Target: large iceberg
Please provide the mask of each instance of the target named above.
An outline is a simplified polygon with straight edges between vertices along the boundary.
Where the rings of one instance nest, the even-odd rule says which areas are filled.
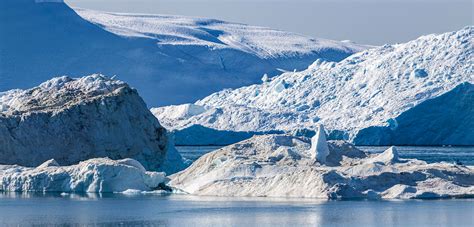
[[[97,158],[80,162],[79,164],[68,166],[61,166],[53,159],[47,161],[37,167],[26,167],[15,165],[0,165],[0,191],[11,192],[72,192],[79,193],[83,192],[92,193],[117,192],[121,192],[133,190],[142,191],[167,190],[165,185],[169,179],[161,172],[148,172],[138,161],[131,159],[113,160],[106,158]]]
[[[343,42],[308,37],[297,34],[262,27],[233,23],[210,19],[179,16],[109,13],[83,9],[72,9],[61,0],[0,0],[0,91],[31,87],[54,76],[65,75],[87,75],[98,72],[108,75],[115,75],[139,90],[147,104],[157,106],[193,102],[212,93],[228,87],[236,88],[258,82],[263,74],[278,75],[280,69],[291,70],[296,69],[301,70],[318,58],[334,61],[339,61],[353,53],[363,50],[366,46]]]
[[[55,159],[59,164],[64,165],[76,164],[80,161],[98,157],[108,157],[114,159],[133,158],[140,162],[146,169],[164,171],[170,173],[178,171],[184,167],[181,157],[174,147],[166,130],[151,113],[135,89],[129,87],[126,83],[97,74],[75,79],[65,76],[51,79],[31,89],[0,92],[0,164],[15,164],[27,166],[36,166],[50,159]]]
[[[328,130],[330,139],[342,139],[365,145],[474,145],[474,96],[473,27],[469,26],[458,31],[424,36],[410,42],[393,45],[387,45],[357,53],[337,63],[318,60],[302,72],[288,72],[259,84],[233,90],[227,89],[213,94],[192,104],[202,111],[184,114],[177,118],[172,113],[181,106],[153,108],[152,111],[164,126],[175,131],[178,137],[200,138],[194,141],[186,141],[188,145],[195,144],[213,144],[215,136],[207,138],[192,135],[194,126],[198,125],[204,130],[222,132],[221,138],[226,136],[231,137],[237,134],[232,132],[246,132],[248,138],[253,134],[272,131],[297,132],[306,132],[307,137],[314,135],[316,123],[325,125]],[[177,137],[178,142],[184,141]]]
[[[317,140],[318,146],[328,146],[329,152],[323,165],[313,158],[313,150],[310,143],[307,139],[284,135],[261,135],[220,149],[202,156],[189,167],[181,172],[172,175],[169,185],[189,193],[197,195],[230,196],[296,197],[305,197],[329,199],[415,199],[461,197],[474,197],[474,170],[468,167],[449,163],[428,163],[414,159],[401,159],[398,155],[396,148],[392,147],[380,154],[367,154],[359,150],[351,144],[341,141],[325,141],[324,138]]]

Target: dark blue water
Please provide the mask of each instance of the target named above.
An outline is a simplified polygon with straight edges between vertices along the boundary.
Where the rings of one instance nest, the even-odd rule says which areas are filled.
[[[415,158],[426,161],[429,163],[443,161],[452,163],[457,161],[462,163],[465,165],[474,165],[474,147],[428,147],[406,146],[397,146],[399,153],[402,158]],[[220,146],[178,146],[177,148],[184,157],[194,161],[205,153],[221,148]],[[372,153],[381,153],[389,147],[379,146],[362,146],[358,148],[365,151]]]
[[[162,196],[156,195],[143,195],[130,197],[116,194],[89,195],[27,194],[0,194],[0,226],[161,226],[315,226],[474,226],[474,200],[439,200],[417,201],[330,201],[303,199],[238,198],[206,197],[200,197],[181,195]]]

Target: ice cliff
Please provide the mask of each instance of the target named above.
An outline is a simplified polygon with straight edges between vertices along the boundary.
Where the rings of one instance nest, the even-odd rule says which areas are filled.
[[[114,159],[133,158],[139,161],[146,169],[165,171],[169,173],[174,172],[183,167],[181,158],[170,141],[166,130],[151,113],[135,89],[129,87],[126,83],[99,75],[92,75],[76,79],[65,76],[51,79],[31,89],[0,92],[0,164],[17,164],[27,166],[36,166],[50,159],[54,159],[61,165],[75,164],[81,161],[97,157],[108,157]]]
[[[221,138],[234,136],[238,132],[246,132],[249,136],[257,132],[277,131],[314,134],[316,122],[324,124],[329,131],[329,139],[342,139],[365,145],[474,145],[474,139],[474,88],[473,26],[453,32],[428,35],[406,43],[382,46],[357,53],[337,63],[317,60],[304,71],[286,73],[269,79],[264,77],[263,83],[232,90],[228,89],[213,94],[192,104],[155,108],[151,110],[167,129],[177,130],[178,142],[184,141],[179,137],[200,138],[194,141],[188,140],[186,144],[215,144],[214,136],[207,139],[192,134],[196,125],[202,126],[201,134],[206,128],[215,134],[221,131]],[[233,142],[242,139],[237,137]],[[191,109],[200,111],[187,111]]]
[[[60,166],[54,159],[49,160],[37,167],[24,167],[16,165],[0,165],[0,191],[11,192],[74,192],[78,193],[85,192],[91,193],[120,192],[129,190],[150,191],[167,189],[163,186],[169,180],[164,173],[158,172],[148,172],[138,161],[131,159],[113,160],[106,158],[97,158],[80,162],[79,164],[68,166]]]
[[[295,197],[305,197],[329,199],[424,199],[462,197],[474,197],[474,170],[468,167],[443,162],[430,164],[416,159],[399,159],[396,148],[392,147],[380,154],[369,155],[359,150],[351,144],[341,141],[326,141],[322,139],[317,141],[318,146],[324,145],[328,147],[329,151],[324,164],[314,159],[314,150],[310,149],[311,145],[307,139],[284,135],[255,136],[250,139],[228,146],[202,156],[188,168],[171,176],[170,185],[191,194],[200,195],[227,196]]]

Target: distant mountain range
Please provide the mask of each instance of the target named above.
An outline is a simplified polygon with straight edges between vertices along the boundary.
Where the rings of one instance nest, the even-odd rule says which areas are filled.
[[[226,22],[216,20],[178,16],[122,14],[100,12],[81,9],[74,10],[60,0],[1,0],[0,8],[0,91],[16,88],[28,88],[56,76],[66,75],[78,77],[95,73],[110,75],[127,82],[138,90],[149,106],[158,106],[191,102],[224,88],[234,88],[255,83],[265,74],[271,76],[279,74],[279,69],[286,70],[303,69],[316,59],[324,59],[330,61],[338,61],[367,47],[351,43],[311,38],[300,35],[266,28]]]

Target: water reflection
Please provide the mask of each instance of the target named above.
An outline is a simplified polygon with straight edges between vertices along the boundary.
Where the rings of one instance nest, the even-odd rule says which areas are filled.
[[[100,198],[107,197],[107,196],[112,197],[117,196],[110,193],[109,192],[106,196],[102,193],[69,193],[61,192],[63,193],[57,192],[1,192],[0,190],[0,199],[28,199],[51,198],[67,198],[71,200],[96,200]]]
[[[179,226],[303,226],[309,225],[314,226],[326,225],[337,226],[369,226],[394,225],[403,226],[430,225],[473,226],[474,200],[395,201],[330,201],[310,199],[258,198],[201,197],[186,195],[146,195],[128,196],[110,193],[94,194],[28,193],[0,193],[0,225],[106,225],[114,226],[118,225]]]

